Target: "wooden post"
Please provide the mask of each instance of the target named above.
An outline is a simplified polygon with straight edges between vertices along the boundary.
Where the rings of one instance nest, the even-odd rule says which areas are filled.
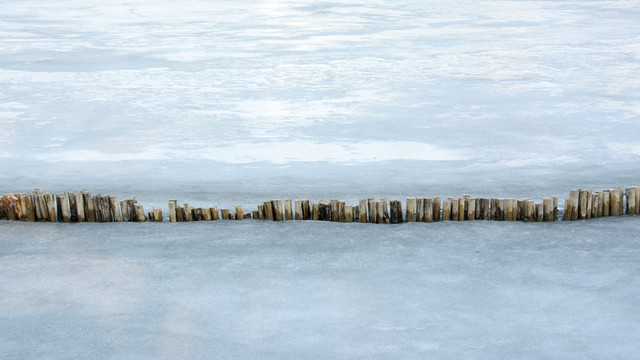
[[[417,198],[416,203],[416,221],[419,222],[424,222],[425,218],[424,209],[424,198]]]
[[[277,221],[283,221],[284,217],[283,216],[283,201],[281,200],[274,200],[273,202],[274,216],[274,220]]]
[[[257,205],[258,219],[262,220],[266,220],[265,206],[263,202],[263,205]]]
[[[78,210],[76,199],[75,192],[71,191],[68,191],[67,193],[69,205],[69,219],[71,223],[75,223],[78,222],[78,214],[77,210]]]
[[[35,210],[33,204],[32,198],[30,194],[25,194],[25,199],[24,199],[26,207],[26,211],[27,221],[31,222],[35,222],[36,220]]]
[[[194,210],[192,216],[192,220],[195,221],[203,221],[204,219],[204,213],[202,209],[203,208],[194,208]]]
[[[544,215],[543,213],[544,218],[543,222],[553,222],[554,220],[553,199],[551,198],[544,198],[543,201],[543,207]]]
[[[565,203],[563,217],[562,221],[571,221],[572,212],[571,199],[569,198],[565,198]]]
[[[302,220],[302,204],[301,200],[295,200],[295,204],[294,202],[295,208],[295,220]]]
[[[426,198],[423,200],[424,210],[424,221],[428,223],[430,223],[434,221],[434,216],[433,212],[434,208],[433,199],[431,198]]]
[[[618,193],[618,214],[620,215],[624,214],[624,187],[622,186],[618,186],[614,188]]]
[[[389,220],[390,224],[399,224],[403,222],[403,217],[402,206],[401,201],[397,200],[391,200],[390,203],[390,213]]]
[[[552,198],[553,206],[553,221],[557,221],[558,219],[559,212],[558,209],[558,198],[557,196],[553,196]]]
[[[310,201],[308,200],[302,200],[302,219],[305,220],[311,220],[312,218],[312,209],[310,205]]]
[[[375,200],[372,198],[368,198],[369,221],[371,223],[377,223],[377,208]]]
[[[145,222],[146,220],[146,218],[143,206],[144,205],[138,204],[135,205],[136,213],[136,217],[138,222]]]
[[[520,221],[524,221],[525,217],[526,217],[525,213],[526,209],[526,203],[527,199],[524,199],[520,200],[516,200],[516,215],[515,220]]]
[[[522,220],[526,221],[531,222],[535,221],[535,202],[532,200],[526,200],[525,209],[525,218]]]
[[[128,204],[126,200],[124,200],[119,202],[121,211],[122,221],[124,222],[128,222],[130,221],[129,210]],[[95,219],[95,212],[94,214],[94,221]]]
[[[588,212],[587,205],[587,192],[580,189],[579,190],[579,195],[578,210],[579,216],[578,214],[578,219],[586,219],[587,217],[587,210]]]
[[[33,197],[34,207],[36,215],[36,220],[39,221],[43,221],[44,219],[44,214],[40,197],[40,190],[38,189],[34,189],[33,192]]]
[[[159,207],[155,206],[151,208],[153,209],[154,220],[156,222],[162,222],[163,219],[162,214],[162,209]]]
[[[543,203],[538,203],[535,205],[536,209],[536,221],[539,222],[543,222],[544,220],[544,212]],[[571,214],[571,211],[570,212]]]
[[[506,221],[507,219],[507,214],[506,216],[507,210],[507,200],[505,199],[498,199],[498,208],[500,212],[499,217],[500,220],[502,221]]]
[[[129,208],[129,221],[134,222],[141,222],[145,220],[144,218],[144,211],[139,212],[141,211],[136,207],[137,205],[137,201],[135,198],[127,199],[127,203]],[[186,214],[185,215],[185,222],[186,220]],[[140,215],[142,215],[143,216],[141,219]],[[109,221],[107,220],[105,219],[105,221]],[[186,212],[186,208],[185,211]]]
[[[244,215],[243,206],[241,205],[237,205],[235,206],[236,220],[240,220],[244,219]]]
[[[437,222],[438,221],[440,221],[441,205],[441,198],[436,196],[436,197],[433,198],[433,220]]]
[[[315,202],[311,204],[312,214],[311,219],[315,221],[318,221],[319,219],[319,203],[315,203]]]
[[[603,192],[601,191],[597,192],[596,191],[597,206],[596,217],[603,217],[603,202],[604,204],[603,197]]]
[[[119,203],[117,196],[109,196],[108,198],[111,215],[114,222],[121,222],[122,218],[120,210]]]
[[[610,192],[610,207],[611,207],[610,211],[610,215],[613,216],[619,216],[620,214],[620,203],[619,192],[615,189],[611,191]]]
[[[216,221],[220,219],[217,207],[210,207],[209,209],[211,213],[212,221]]]
[[[451,202],[451,220],[455,221],[459,221],[459,198],[449,198],[449,199]]]
[[[346,217],[346,209],[345,211],[346,203],[343,201],[339,201],[338,205],[339,213],[338,221],[343,222],[345,221]]]
[[[359,202],[359,221],[362,223],[367,223],[367,200],[365,199],[360,199]]]
[[[332,220],[331,213],[331,204],[330,202],[325,200],[321,200],[318,204],[319,211],[318,212],[318,219],[321,221],[330,221]]]
[[[66,194],[60,194],[56,195],[58,215],[58,221],[61,222],[68,223],[69,221],[69,212],[67,196]]]
[[[78,222],[85,222],[85,217],[83,195],[80,193],[75,193],[76,202],[77,210],[77,216]]]
[[[345,205],[345,222],[349,223],[353,222],[353,207],[348,205]]]
[[[381,224],[385,222],[384,215],[384,210],[383,201],[381,200],[379,200],[375,202],[376,204],[376,222],[377,224]]]
[[[331,211],[331,221],[335,222],[339,221],[339,204],[338,200],[332,200],[330,201]]]
[[[274,221],[275,220],[274,218],[273,205],[272,201],[265,201],[264,204],[264,209],[266,217],[266,220],[270,221]],[[223,218],[224,220],[224,215]]]
[[[467,216],[467,220],[475,220],[476,216],[475,212],[476,208],[476,199],[474,198],[470,198],[465,201],[468,203]]]
[[[85,190],[82,190],[81,193],[83,200],[84,207],[85,221],[88,222],[95,222],[95,214],[94,203],[91,196],[91,193]]]
[[[155,222],[155,217],[154,217],[155,215],[153,211],[149,211],[147,214],[147,220],[151,222]]]
[[[170,222],[175,222],[177,221],[176,212],[177,204],[177,200],[173,199],[168,201],[168,206]]]
[[[359,221],[360,215],[360,209],[359,205],[354,205],[356,206],[352,206],[352,213],[353,211],[352,218],[353,220],[351,221]]]
[[[184,204],[183,202],[183,207],[185,210],[185,221],[188,222],[194,221],[191,210],[191,207],[189,203],[185,202]]]
[[[52,222],[56,222],[56,214],[55,210],[56,208],[54,195],[51,193],[45,193],[44,196],[47,212],[48,216],[47,221]]]
[[[285,219],[285,220],[289,221],[293,220],[292,201],[291,199],[285,199],[284,203]]]
[[[203,218],[204,221],[210,221],[212,220],[212,216],[210,208],[202,208]]]
[[[223,208],[222,210],[221,208],[221,216],[222,220],[229,220],[230,214],[229,209],[227,209]]]
[[[388,206],[388,201],[386,198],[382,198],[381,200],[382,204],[383,214],[383,223],[389,224],[388,223],[390,222],[390,218]]]
[[[407,197],[406,200],[406,222],[415,222],[416,204],[416,198],[414,197]]]
[[[603,190],[603,216],[606,217],[610,216],[610,198],[611,194],[609,190]]]
[[[463,197],[462,197],[458,199],[458,221],[464,221],[465,219],[465,207],[466,199]]]
[[[442,212],[442,219],[443,221],[447,221],[451,220],[452,201],[447,199],[443,201]]]
[[[571,207],[571,220],[578,220],[580,215],[579,208],[580,198],[579,193],[580,195],[580,189],[571,189],[570,192],[569,196]]]
[[[489,198],[484,198],[482,199],[481,200],[481,205],[482,219],[485,220],[490,220],[491,218],[491,203]]]
[[[631,215],[635,214],[636,206],[635,188],[627,188],[626,190],[625,188],[626,204],[626,213]]]

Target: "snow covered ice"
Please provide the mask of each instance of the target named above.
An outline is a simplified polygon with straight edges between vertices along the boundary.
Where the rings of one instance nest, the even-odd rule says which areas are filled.
[[[465,193],[487,197],[565,198],[571,188],[598,190],[640,184],[640,7],[636,1],[381,1],[339,0],[332,2],[306,1],[23,1],[7,0],[0,12],[0,192],[87,190],[137,199],[148,208],[158,204],[166,210],[168,199],[227,208],[242,203],[247,209],[271,198],[339,199],[354,203],[362,197],[457,196]],[[0,222],[0,356],[10,358],[493,358],[639,358],[638,217],[571,223],[539,224],[408,224],[393,227],[355,224],[224,222],[200,224],[35,224]]]

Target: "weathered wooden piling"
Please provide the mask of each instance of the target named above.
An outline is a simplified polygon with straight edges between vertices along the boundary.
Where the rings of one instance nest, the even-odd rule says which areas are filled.
[[[543,201],[543,212],[544,210],[543,217],[543,221],[546,222],[553,222],[554,220],[553,199],[551,198],[544,198]]]
[[[283,201],[281,200],[275,200],[273,201],[274,219],[276,221],[283,221],[284,218],[283,213]]]
[[[447,200],[443,200],[442,211],[442,219],[443,221],[447,221],[451,220],[452,201],[448,199]]]
[[[475,212],[476,208],[476,199],[474,198],[468,198],[466,201],[465,206],[467,207],[466,214],[466,219],[470,221],[475,220],[476,218]]]
[[[224,208],[222,209],[221,210],[221,216],[222,220],[229,220],[230,216],[230,212],[229,209]]]
[[[359,202],[359,222],[362,223],[367,223],[367,200],[365,199],[360,199]]]
[[[312,208],[309,200],[305,199],[306,200],[302,200],[302,219],[305,220],[311,220],[312,218]]]
[[[310,204],[312,216],[311,214],[311,220],[318,221],[319,219],[319,203],[315,203]]]
[[[430,223],[434,221],[434,208],[433,199],[431,198],[426,198],[423,200],[424,212],[424,222]]]
[[[331,204],[330,202],[325,200],[321,200],[318,204],[318,220],[323,221],[330,221],[332,220],[331,213]]]
[[[294,205],[295,216],[295,220],[302,220],[302,201],[300,200],[295,200]]]
[[[57,221],[66,223],[69,222],[69,215],[68,204],[66,196],[66,194],[58,194],[56,195],[57,217]]]
[[[136,215],[136,221],[139,222],[145,222],[146,220],[146,218],[143,206],[144,205],[138,204],[135,205]]]
[[[377,223],[377,207],[374,198],[369,198],[367,199],[368,203],[368,214],[369,222],[374,224]]]
[[[402,205],[401,201],[397,200],[391,200],[390,203],[390,215],[389,220],[391,224],[399,224],[403,222],[403,218]]]
[[[285,219],[285,220],[289,221],[293,220],[292,201],[291,199],[285,199],[284,203]]]
[[[459,221],[459,213],[460,205],[459,207],[460,199],[458,198],[450,198],[451,204],[451,220],[455,221]]]
[[[244,219],[244,215],[243,206],[241,205],[237,205],[235,206],[236,220],[240,220]]]
[[[524,216],[523,221],[531,222],[535,221],[535,202],[532,200],[526,200],[525,205],[525,212]]]
[[[417,198],[416,203],[416,221],[419,222],[424,222],[425,217],[424,210],[424,198]]]
[[[636,201],[635,188],[629,188],[625,189],[625,195],[627,200],[626,203],[626,213],[628,214],[632,214],[632,215],[636,213]]]
[[[610,215],[613,216],[619,216],[620,214],[620,204],[621,202],[619,190],[615,189],[610,192]]]
[[[353,207],[349,205],[345,205],[345,210],[344,208],[345,213],[345,217],[344,222],[350,223],[353,222]]]
[[[441,198],[437,196],[435,197],[433,197],[433,219],[435,222],[440,221],[441,211]]]
[[[406,222],[415,222],[416,218],[416,198],[414,197],[407,197],[406,200]]]
[[[339,221],[339,201],[337,200],[330,200],[331,216],[331,221],[335,222]]]
[[[177,221],[176,212],[177,204],[177,200],[175,199],[173,199],[168,201],[168,206],[169,216],[170,222],[175,222]]]
[[[352,217],[354,222],[357,221],[359,221],[360,217],[360,209],[359,205],[354,205],[356,206],[352,206],[352,210],[353,214]]]

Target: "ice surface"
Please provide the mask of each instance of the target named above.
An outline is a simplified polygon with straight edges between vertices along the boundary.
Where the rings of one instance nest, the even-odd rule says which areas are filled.
[[[260,359],[322,358],[345,359],[378,359],[471,358],[483,359],[600,358],[633,359],[638,357],[640,278],[638,270],[640,222],[626,218],[611,218],[582,222],[540,223],[529,224],[492,222],[415,224],[396,226],[310,222],[263,223],[254,221],[169,224],[48,224],[0,223],[0,348],[4,358],[207,359],[211,358]]]
[[[147,208],[175,199],[197,206],[253,206],[273,198],[339,199],[354,203],[362,197],[453,196],[466,195],[539,199],[554,195],[564,200],[571,188],[598,190],[640,184],[640,20],[638,1],[422,1],[340,0],[329,2],[290,0],[266,1],[3,1],[0,9],[0,192],[87,190],[138,199]],[[267,224],[263,223],[72,225],[0,223],[0,358],[482,358],[638,358],[638,217],[567,224],[407,224],[397,227],[333,224]]]

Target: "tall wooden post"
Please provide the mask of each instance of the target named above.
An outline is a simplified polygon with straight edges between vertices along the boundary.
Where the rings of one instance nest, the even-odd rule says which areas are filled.
[[[285,216],[285,220],[289,221],[293,220],[292,200],[290,199],[285,199],[284,204]]]
[[[294,207],[295,205],[295,220],[302,220],[302,201],[300,200],[295,200]]]
[[[243,206],[241,205],[237,205],[235,206],[236,220],[240,220],[244,219],[244,215]]]
[[[359,202],[359,219],[361,223],[367,223],[367,200],[365,199],[360,199]]]

